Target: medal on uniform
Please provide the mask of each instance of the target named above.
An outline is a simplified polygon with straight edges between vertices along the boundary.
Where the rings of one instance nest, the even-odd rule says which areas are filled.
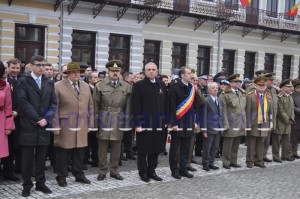
[[[10,89],[11,87],[11,91],[13,91],[13,85],[11,83]]]

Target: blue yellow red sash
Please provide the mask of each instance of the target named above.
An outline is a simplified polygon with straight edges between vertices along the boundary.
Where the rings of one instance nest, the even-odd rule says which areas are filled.
[[[192,105],[195,97],[196,92],[196,88],[195,85],[193,85],[188,97],[176,107],[176,120],[178,120],[182,117],[188,112]]]

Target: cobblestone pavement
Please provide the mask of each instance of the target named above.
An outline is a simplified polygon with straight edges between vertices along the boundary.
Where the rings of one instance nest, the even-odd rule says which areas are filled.
[[[92,181],[92,185],[85,185],[75,182],[74,177],[70,176],[67,180],[69,186],[65,188],[58,187],[55,180],[55,175],[52,171],[52,167],[48,167],[46,172],[47,180],[47,185],[52,189],[53,193],[48,196],[40,192],[36,192],[33,187],[32,193],[30,198],[206,198],[220,199],[235,198],[262,198],[266,199],[271,198],[285,199],[300,198],[300,159],[293,162],[275,163],[267,163],[267,169],[256,168],[248,169],[245,165],[245,155],[246,147],[240,144],[239,156],[238,163],[242,165],[242,168],[228,170],[221,168],[219,170],[207,172],[202,170],[201,166],[193,164],[197,171],[193,173],[196,177],[192,179],[183,178],[180,180],[176,180],[170,176],[170,170],[168,166],[168,157],[160,154],[159,161],[159,167],[157,170],[157,174],[165,179],[161,182],[156,182],[152,180],[150,183],[145,183],[140,180],[136,168],[136,161],[123,161],[123,165],[120,169],[120,174],[124,177],[123,181],[112,179],[108,175],[106,179],[100,182],[96,180],[97,176],[97,168],[91,168],[90,166],[86,172],[86,177]],[[22,189],[21,183],[0,182],[0,198],[21,198],[20,194]],[[222,167],[221,161],[217,158],[216,165]]]

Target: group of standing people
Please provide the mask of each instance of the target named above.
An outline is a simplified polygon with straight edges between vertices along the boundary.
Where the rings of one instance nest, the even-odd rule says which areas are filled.
[[[59,186],[64,187],[68,186],[66,179],[68,175],[68,166],[71,165],[71,170],[77,182],[85,184],[90,184],[83,171],[89,135],[95,135],[90,139],[97,139],[97,152],[99,172],[97,179],[102,182],[109,172],[111,178],[118,180],[124,180],[119,171],[121,153],[122,139],[135,131],[136,140],[138,173],[142,181],[148,182],[152,179],[158,181],[164,180],[156,173],[159,154],[165,152],[166,132],[170,132],[171,138],[169,157],[169,164],[172,176],[176,179],[195,177],[189,172],[197,170],[191,166],[194,146],[201,139],[202,161],[203,169],[207,171],[220,169],[214,163],[217,155],[221,149],[223,168],[241,167],[237,161],[239,146],[241,137],[247,135],[247,152],[246,163],[248,168],[255,166],[266,168],[265,162],[272,161],[266,157],[271,136],[273,160],[280,163],[284,160],[291,161],[295,158],[300,158],[297,154],[298,134],[299,129],[295,124],[299,121],[300,95],[300,81],[284,80],[280,85],[281,90],[279,94],[272,86],[273,74],[258,70],[254,83],[246,91],[241,88],[242,81],[239,74],[234,74],[218,83],[211,81],[206,84],[199,85],[193,79],[192,70],[188,67],[184,66],[179,69],[179,78],[170,84],[165,80],[163,75],[159,80],[157,64],[151,62],[146,64],[144,68],[144,79],[132,84],[128,80],[132,74],[128,74],[121,78],[122,61],[112,60],[106,63],[107,73],[100,81],[94,81],[92,87],[80,78],[84,71],[77,62],[70,62],[63,69],[64,79],[55,82],[46,77],[44,69],[46,65],[44,57],[36,55],[31,58],[31,71],[24,75],[13,78],[12,82],[8,82],[9,78],[5,77],[5,67],[0,61],[0,118],[5,125],[0,128],[0,140],[1,146],[0,157],[5,165],[5,157],[9,157],[6,165],[13,164],[13,159],[9,153],[8,141],[9,135],[15,128],[20,128],[17,135],[21,153],[21,169],[23,184],[22,196],[29,197],[33,185],[31,178],[33,171],[36,182],[36,190],[48,194],[52,193],[51,189],[45,185],[45,163],[49,144],[53,144],[55,148],[54,166],[57,175],[56,180]],[[97,78],[92,73],[87,78],[87,82]],[[11,171],[7,177],[12,179],[17,178]],[[282,143],[282,156],[279,156],[280,143]],[[109,164],[107,154],[110,153]],[[50,139],[53,132],[53,141]],[[130,142],[133,137],[129,136]]]

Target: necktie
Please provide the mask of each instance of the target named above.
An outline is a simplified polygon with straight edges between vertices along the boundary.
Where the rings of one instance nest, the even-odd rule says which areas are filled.
[[[116,82],[114,80],[113,82],[113,86],[115,87],[116,86]]]
[[[38,84],[39,89],[41,89],[41,82],[39,78],[36,78],[37,86]]]
[[[239,96],[238,90],[235,91],[237,96]]]
[[[215,100],[215,104],[217,108],[218,114],[220,110],[219,109],[218,100],[217,102],[218,99],[216,98]]]
[[[74,88],[74,90],[78,97],[79,94],[79,91],[76,86],[76,83],[74,81],[73,84],[72,84]]]

